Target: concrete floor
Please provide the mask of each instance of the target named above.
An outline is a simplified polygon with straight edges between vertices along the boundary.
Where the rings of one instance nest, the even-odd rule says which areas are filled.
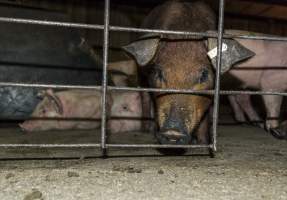
[[[30,200],[35,199],[58,200],[123,199],[127,200],[132,199],[204,199],[229,199],[253,199],[287,200],[287,142],[277,140],[260,129],[249,126],[219,126],[218,151],[215,158],[203,155],[206,151],[193,151],[184,156],[160,156],[156,150],[113,150],[108,153],[113,157],[106,159],[97,158],[89,159],[82,159],[86,156],[96,156],[100,153],[94,149],[83,149],[79,150],[65,149],[50,150],[24,149],[1,149],[0,158],[51,157],[81,157],[81,159],[71,160],[0,160],[0,200]],[[96,142],[95,137],[98,133],[83,131],[63,132],[37,133],[23,136],[18,129],[10,128],[0,131],[0,143],[35,143],[40,142],[40,137],[51,143],[63,143]],[[142,135],[138,134],[132,135],[121,135],[113,136],[111,140],[123,141],[128,140],[142,143],[155,141],[147,134]]]

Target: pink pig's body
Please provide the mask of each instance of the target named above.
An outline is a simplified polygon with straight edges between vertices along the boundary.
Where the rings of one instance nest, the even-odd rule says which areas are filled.
[[[287,90],[287,42],[277,41],[258,40],[236,39],[240,44],[254,52],[255,56],[232,67],[228,73],[229,78],[231,76],[236,86],[243,89],[248,88],[265,91],[272,91],[283,92]],[[234,110],[236,119],[240,121],[245,121],[244,112],[251,121],[257,121],[261,119],[259,117],[251,104],[250,97],[249,95],[230,95],[229,99]],[[278,119],[282,102],[282,96],[270,95],[263,95],[263,100],[266,109],[267,117],[265,124],[266,129],[269,131],[272,129],[277,129],[279,125]],[[226,32],[228,33],[232,33],[239,34],[237,33],[249,34],[249,32],[232,30]],[[285,135],[285,133],[279,133],[281,130],[276,130],[276,134]]]
[[[43,100],[37,106],[32,114],[32,118],[68,118],[68,120],[60,119],[47,119],[49,120],[42,119],[28,120],[20,125],[22,129],[29,132],[34,131],[57,130],[82,129],[95,129],[101,127],[101,92],[92,90],[68,90],[54,93],[53,91],[48,90]],[[113,92],[107,95],[107,129],[112,133],[141,130],[142,126],[141,117],[142,119],[142,98],[140,92]]]

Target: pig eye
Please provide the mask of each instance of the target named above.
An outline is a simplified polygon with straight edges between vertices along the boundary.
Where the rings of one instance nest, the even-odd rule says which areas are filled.
[[[166,82],[165,78],[164,73],[161,66],[156,64],[154,64],[152,72],[153,76],[153,80],[156,82],[157,81],[162,82]]]
[[[208,77],[209,73],[207,69],[203,69],[201,72],[199,80],[199,83],[202,83],[207,81],[208,79]]]
[[[45,114],[46,112],[46,110],[44,109],[42,109],[42,113]]]
[[[123,105],[122,109],[123,107],[123,110],[127,111],[128,110],[128,106],[127,105]]]

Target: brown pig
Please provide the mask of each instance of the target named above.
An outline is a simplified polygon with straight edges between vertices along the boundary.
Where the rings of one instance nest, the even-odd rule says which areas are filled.
[[[101,124],[101,92],[92,90],[68,90],[54,93],[52,90],[47,90],[44,94],[44,98],[38,105],[32,114],[32,117],[37,118],[68,118],[68,120],[60,119],[47,119],[49,120],[42,119],[28,120],[20,125],[22,129],[29,132],[32,131],[58,130],[79,129],[92,129],[99,128]],[[139,92],[122,92],[114,92],[107,94],[107,129],[112,133],[118,133],[118,132],[142,130],[142,124],[141,120],[142,116],[142,100]]]
[[[241,89],[250,88],[258,90],[268,91],[287,92],[287,59],[286,55],[287,49],[287,42],[278,41],[260,40],[236,39],[241,45],[256,53],[253,57],[232,67],[223,77],[223,86],[230,85],[228,81],[236,82],[235,86]],[[278,122],[283,97],[278,95],[265,95],[262,96],[266,111],[266,115],[265,128],[274,136],[280,139],[286,138],[286,130],[280,128],[279,121]],[[233,95],[228,97],[235,113],[235,116],[238,121],[245,121],[244,113],[249,119],[249,120],[257,122],[261,120],[259,116],[251,104],[250,95]],[[227,30],[226,33],[252,35],[264,35],[260,33],[252,33],[245,31],[231,30]]]
[[[207,51],[203,37],[166,34],[147,34],[124,48],[129,53],[135,58],[140,68],[141,74],[148,76],[141,81],[145,82],[149,81],[149,87],[162,88],[187,89],[198,90],[211,89],[213,86],[213,74],[210,62],[207,56]],[[187,94],[167,93],[163,92],[154,94],[155,104],[155,111],[158,128],[156,135],[160,143],[165,144],[189,144],[194,135],[199,143],[208,143],[208,137],[207,124],[207,113],[211,104],[211,100],[208,96]],[[142,28],[201,32],[215,29],[215,16],[212,10],[205,4],[201,2],[167,1],[167,2],[153,9],[145,19]]]

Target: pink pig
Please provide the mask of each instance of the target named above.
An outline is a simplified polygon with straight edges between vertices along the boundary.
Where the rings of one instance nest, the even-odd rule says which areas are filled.
[[[92,90],[68,90],[54,93],[52,90],[47,90],[44,94],[44,98],[37,106],[32,114],[32,117],[37,118],[73,118],[70,120],[52,119],[48,120],[42,119],[28,120],[19,126],[25,131],[29,132],[34,131],[57,130],[82,129],[95,129],[101,127],[101,92]],[[119,91],[115,92],[111,92],[107,94],[107,129],[112,133],[116,133],[120,132],[142,130],[143,126],[141,119],[143,116],[142,94],[138,92],[126,92]]]
[[[142,103],[141,94],[138,92],[120,92],[116,91],[111,93],[112,98],[114,102],[111,108],[111,114],[110,119],[109,119],[107,124],[108,130],[112,133],[124,132],[136,130],[141,130],[142,126],[142,121],[139,119],[141,119],[143,114],[142,109]],[[124,119],[119,119],[122,118]]]
[[[286,54],[287,50],[287,42],[277,41],[258,40],[236,39],[240,44],[254,52],[255,56],[232,67],[227,74],[234,80],[239,83],[238,87],[243,89],[250,88],[258,90],[283,92],[287,90],[287,58]],[[283,97],[278,95],[265,95],[262,96],[266,111],[267,117],[266,115],[265,128],[277,138],[286,138],[287,135],[285,131],[279,127],[279,116]],[[240,121],[245,121],[244,112],[251,121],[260,121],[260,118],[252,106],[250,99],[250,95],[230,95],[229,99],[234,110],[236,119]],[[250,32],[233,30],[229,30],[225,33],[242,34],[250,34]],[[264,34],[252,33],[252,35],[262,35]],[[230,85],[225,82],[222,85]]]
[[[34,131],[58,130],[77,129],[89,129],[98,128],[101,123],[100,119],[101,115],[101,93],[98,91],[72,90],[63,91],[55,93],[50,89],[42,93],[43,99],[37,106],[31,116],[33,118],[78,118],[74,120],[56,119],[49,119],[47,120],[43,119],[27,120],[19,126],[24,130],[29,132]],[[96,121],[90,121],[80,120],[80,118],[91,118]],[[107,102],[112,103],[111,96]]]

